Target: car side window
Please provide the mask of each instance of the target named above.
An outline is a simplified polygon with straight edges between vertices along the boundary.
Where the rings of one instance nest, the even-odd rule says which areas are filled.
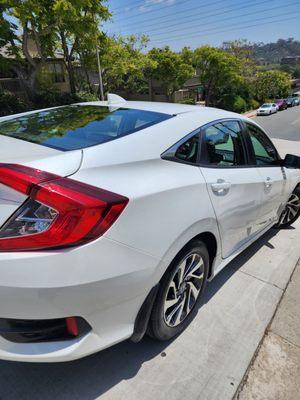
[[[240,125],[238,121],[233,120],[231,121],[225,121],[216,123],[205,128],[203,133],[204,153],[205,163],[222,167],[244,165],[246,162],[243,143],[242,133]]]
[[[175,156],[177,159],[185,162],[192,163],[197,163],[199,144],[199,133],[198,133],[188,139],[187,141],[180,145],[176,151]]]
[[[251,124],[246,123],[247,128],[250,138],[253,150],[256,165],[260,166],[264,166],[277,165],[279,159],[275,148],[269,138],[257,127]]]

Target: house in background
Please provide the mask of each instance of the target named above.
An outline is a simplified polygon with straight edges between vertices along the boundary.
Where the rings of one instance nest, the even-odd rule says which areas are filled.
[[[281,65],[300,65],[300,55],[296,56],[291,56],[283,57],[281,60]]]
[[[52,58],[47,58],[43,64],[39,58],[34,40],[29,39],[28,45],[28,49],[31,56],[37,64],[37,69],[32,85],[32,90],[37,91],[42,90],[44,85],[48,85],[56,91],[62,93],[70,93],[70,86],[63,55],[58,53]],[[17,75],[14,68],[0,68],[0,90],[9,91],[22,97],[26,97],[26,91],[24,83]],[[0,51],[2,58],[8,61],[12,64],[25,63],[25,59],[18,60],[7,52],[5,48],[1,48]]]
[[[198,70],[195,70],[194,76],[187,80],[180,89],[175,92],[173,96],[173,101],[178,102],[187,100],[192,99],[195,103],[202,101],[203,97],[203,88],[200,82],[199,75],[200,75]],[[161,82],[153,80],[149,82],[150,94],[150,98],[152,93],[151,101],[168,101],[168,100],[164,93],[163,87]]]

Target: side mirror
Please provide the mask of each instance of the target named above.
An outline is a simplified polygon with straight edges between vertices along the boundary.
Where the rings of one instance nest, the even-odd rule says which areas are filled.
[[[283,166],[284,166],[288,168],[296,168],[300,169],[300,157],[295,155],[289,154],[287,154],[284,159],[283,162]]]

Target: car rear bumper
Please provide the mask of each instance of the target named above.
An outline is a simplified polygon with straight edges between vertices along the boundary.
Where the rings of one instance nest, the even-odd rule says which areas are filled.
[[[155,272],[159,261],[153,257],[106,238],[102,238],[95,242],[80,248],[55,252],[23,253],[0,253],[0,318],[28,320],[58,319],[73,316],[83,318],[92,328],[81,336],[68,339],[23,343],[13,342],[0,335],[0,359],[33,362],[49,362],[68,361],[82,357],[103,349],[132,336],[136,316],[147,295],[157,278]]]

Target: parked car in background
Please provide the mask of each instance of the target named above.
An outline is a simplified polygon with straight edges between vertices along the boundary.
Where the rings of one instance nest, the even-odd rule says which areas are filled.
[[[300,104],[300,97],[295,97],[294,100],[295,98],[294,105],[299,106]]]
[[[259,109],[257,111],[257,115],[269,115],[275,113],[277,113],[278,109],[276,104],[274,103],[266,103],[259,107]]]
[[[286,100],[287,105],[288,107],[292,107],[296,105],[298,104],[296,103],[300,104],[297,101],[297,97],[288,97]]]
[[[272,227],[285,228],[294,222],[300,214],[300,158],[289,154],[283,161],[270,139],[256,123],[242,115],[212,108],[176,104],[126,101],[118,96],[109,95],[109,101],[83,103],[0,118],[0,359],[34,362],[67,361],[85,356],[129,338],[137,343],[147,333],[159,340],[168,340],[183,331],[196,314],[207,282],[212,279],[235,257]]]
[[[277,105],[278,111],[281,111],[287,109],[287,107],[288,107],[285,99],[277,99],[273,102]]]

